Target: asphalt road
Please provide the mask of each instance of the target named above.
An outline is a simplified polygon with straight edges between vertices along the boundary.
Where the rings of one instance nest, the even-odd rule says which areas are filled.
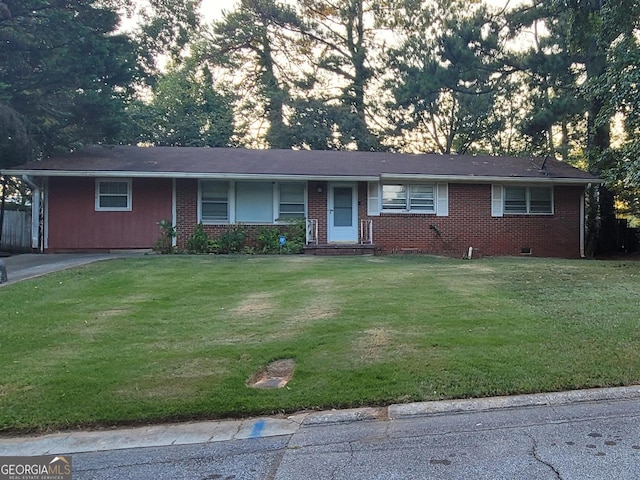
[[[239,479],[333,479],[522,479],[628,480],[640,478],[640,401],[632,400],[608,400],[560,405],[531,406],[493,410],[416,416],[392,420],[384,419],[302,425],[294,434],[197,444],[73,454],[74,480],[93,479],[186,479],[190,480]]]

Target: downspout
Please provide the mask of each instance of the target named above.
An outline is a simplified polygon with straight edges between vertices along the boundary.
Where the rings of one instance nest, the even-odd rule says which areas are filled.
[[[177,199],[176,184],[176,180],[174,177],[172,180],[172,228],[176,235],[173,235],[171,241],[171,245],[173,248],[177,247]]]
[[[580,257],[585,259],[585,206],[587,195],[588,190],[591,188],[591,184],[588,184],[586,188],[585,188],[581,197],[580,208],[580,220],[579,218],[580,225],[579,229],[580,237]]]
[[[28,185],[32,191],[32,203],[31,207],[32,209],[31,242],[31,249],[42,252],[42,245],[40,245],[40,222],[41,200],[41,190],[34,180],[27,175],[22,175],[22,181]]]

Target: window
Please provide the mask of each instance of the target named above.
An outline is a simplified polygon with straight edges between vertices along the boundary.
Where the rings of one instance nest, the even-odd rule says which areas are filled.
[[[120,179],[116,180],[106,179],[96,179],[96,196],[95,209],[98,211],[131,211],[131,179]]]
[[[407,193],[405,185],[383,185],[383,200],[382,202],[383,210],[406,211],[407,209]]]
[[[417,210],[431,212],[435,211],[434,202],[434,185],[410,185],[409,191],[410,195],[410,210]]]
[[[242,223],[273,223],[273,182],[235,182],[235,221]]]
[[[272,224],[279,220],[285,221],[305,217],[306,211],[306,191],[304,183],[244,181],[230,182],[223,181],[201,180],[200,185],[200,197],[199,201],[200,217],[199,221],[206,223],[235,223]]]
[[[504,209],[505,213],[527,213],[526,191],[526,187],[505,187],[504,198]]]
[[[216,181],[203,181],[200,186],[201,190],[201,211],[200,220],[205,223],[225,222],[229,222],[229,183]]]
[[[282,220],[301,219],[305,217],[305,185],[301,183],[281,183],[279,186],[279,211],[278,220]]]
[[[435,213],[435,185],[431,184],[383,184],[382,189],[382,208],[385,211],[404,212]]]
[[[548,187],[504,187],[504,214],[549,214],[553,213],[552,188]]]

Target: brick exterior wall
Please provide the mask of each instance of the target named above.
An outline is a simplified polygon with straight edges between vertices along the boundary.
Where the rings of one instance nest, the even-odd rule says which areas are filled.
[[[366,217],[373,219],[374,242],[378,250],[385,253],[402,251],[402,249],[416,249],[424,253],[438,254],[462,257],[472,246],[476,255],[496,256],[501,255],[518,256],[529,250],[531,256],[548,257],[579,258],[580,254],[580,207],[583,196],[583,187],[559,186],[554,187],[554,215],[507,215],[500,217],[491,217],[491,184],[449,184],[449,215],[445,217],[421,214],[382,214],[378,217]],[[366,205],[366,191],[360,190],[361,203]]]
[[[580,208],[584,190],[582,186],[554,186],[554,215],[507,215],[500,217],[491,217],[491,184],[449,184],[449,216],[439,217],[434,214],[395,214],[383,213],[379,216],[367,216],[367,182],[358,182],[359,219],[371,219],[373,223],[373,239],[377,253],[386,254],[410,250],[425,253],[461,257],[473,246],[476,255],[491,256],[519,256],[528,250],[532,256],[549,257],[578,258],[580,254]],[[197,224],[197,180],[178,179],[176,183],[177,227],[177,245],[180,250],[186,248],[186,243]],[[310,181],[308,185],[307,218],[318,220],[318,241],[322,244],[327,242],[327,182]],[[211,236],[217,235],[224,229],[225,225],[205,225],[205,231]],[[255,236],[260,226],[246,225],[250,243],[255,242]]]
[[[188,238],[194,233],[195,228],[198,224],[198,180],[194,179],[177,179],[176,184],[176,245],[178,250],[186,250]],[[256,240],[260,230],[265,225],[244,225],[243,228],[247,235],[246,240],[247,246],[256,246]],[[218,225],[204,225],[204,229],[210,239],[218,236],[230,226],[222,223]],[[272,227],[281,231],[285,230],[287,226],[281,225],[275,225]]]

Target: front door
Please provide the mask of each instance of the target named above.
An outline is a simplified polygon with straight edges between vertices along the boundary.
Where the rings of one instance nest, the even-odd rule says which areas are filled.
[[[353,184],[343,184],[338,183],[329,185],[328,206],[328,242],[344,242],[349,243],[358,241],[358,228],[357,221],[358,215],[357,192],[357,185]]]

